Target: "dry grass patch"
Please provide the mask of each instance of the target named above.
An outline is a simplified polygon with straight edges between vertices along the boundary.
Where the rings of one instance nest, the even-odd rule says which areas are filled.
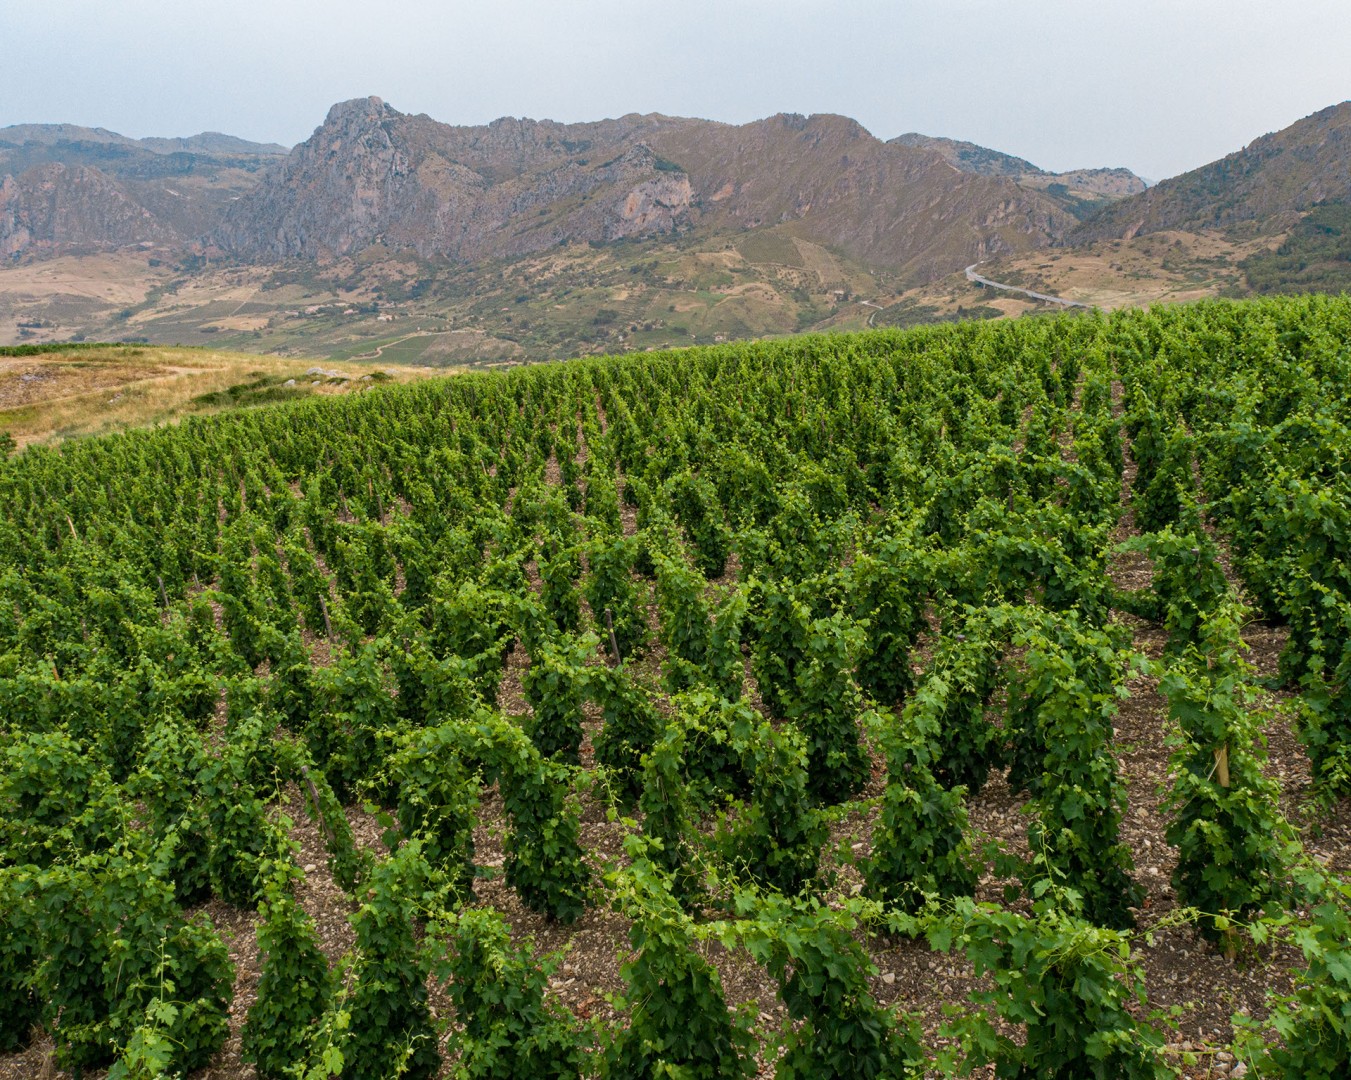
[[[0,430],[8,430],[19,446],[51,444],[70,438],[174,422],[184,415],[216,412],[228,408],[314,394],[326,395],[358,392],[384,381],[407,381],[429,374],[415,369],[385,369],[354,362],[317,362],[311,359],[284,360],[248,354],[192,349],[146,346],[142,347],[77,350],[23,357],[0,357]],[[306,373],[317,367],[341,377]]]

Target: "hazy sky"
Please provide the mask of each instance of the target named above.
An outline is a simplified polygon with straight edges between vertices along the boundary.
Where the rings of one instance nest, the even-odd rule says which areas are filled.
[[[307,137],[335,101],[376,93],[397,109],[452,123],[480,123],[505,115],[573,121],[652,111],[740,123],[779,112],[836,112],[854,117],[882,139],[913,130],[975,141],[1054,169],[1124,165],[1155,180],[1201,165],[1322,107],[1351,98],[1351,4],[1346,0],[831,0],[439,0],[217,0],[0,0],[0,124],[64,121],[142,136],[217,131],[290,145]]]

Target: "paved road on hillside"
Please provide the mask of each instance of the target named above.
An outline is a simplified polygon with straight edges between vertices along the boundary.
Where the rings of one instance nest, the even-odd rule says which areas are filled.
[[[968,281],[981,284],[987,287],[1021,294],[1039,300],[1062,305],[1068,307],[1075,307],[1088,308],[1090,305],[1060,297],[1041,293],[1026,289],[994,281],[976,273],[975,268],[981,263],[977,262],[965,268],[965,275]]]
[[[858,301],[859,305],[875,309],[869,316],[867,321],[866,326],[870,327],[874,327],[874,322],[877,312],[885,310],[881,305],[865,300]]]

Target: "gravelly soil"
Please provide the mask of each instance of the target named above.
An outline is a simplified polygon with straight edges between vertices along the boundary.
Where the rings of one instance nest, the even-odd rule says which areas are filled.
[[[1185,1068],[1186,1077],[1227,1076],[1231,1017],[1236,1011],[1263,1016],[1266,991],[1285,989],[1298,958],[1286,949],[1262,953],[1250,948],[1231,959],[1185,927],[1164,928],[1141,952],[1151,1009],[1182,1008],[1173,1046],[1199,1052],[1205,1064]],[[628,950],[628,920],[602,906],[592,907],[577,924],[565,928],[527,910],[500,878],[505,817],[496,788],[484,791],[476,834],[477,860],[490,875],[475,882],[477,903],[500,910],[518,936],[531,936],[540,951],[567,950],[550,988],[580,1016],[608,1020],[615,1018],[607,998],[623,990],[619,967]],[[1169,880],[1177,856],[1163,838],[1167,820],[1160,807],[1169,779],[1166,708],[1151,677],[1136,675],[1117,718],[1118,758],[1130,801],[1122,832],[1135,855],[1136,877],[1147,889],[1140,911],[1140,929],[1148,930],[1176,904]],[[941,1023],[941,1005],[962,1003],[970,991],[982,988],[964,957],[933,953],[923,942],[871,938],[865,942],[879,972],[872,981],[877,1000],[920,1015],[931,1039]],[[1290,727],[1288,710],[1277,693],[1267,731],[1270,774],[1281,782],[1284,811],[1301,826],[1310,853],[1341,874],[1351,869],[1351,806],[1344,800],[1319,817],[1311,809],[1309,763]],[[355,909],[327,871],[322,835],[305,812],[300,791],[288,788],[285,808],[306,874],[298,900],[315,921],[324,952],[335,965],[354,940],[348,917]],[[202,1078],[251,1078],[254,1070],[238,1060],[238,1031],[258,981],[261,962],[255,940],[257,916],[214,900],[204,907],[223,936],[237,969],[231,1040]],[[770,978],[745,955],[710,946],[708,956],[721,972],[730,1005],[751,1004],[765,1028],[774,1029],[787,1019]],[[969,804],[971,825],[978,838],[998,839],[1015,851],[1026,844],[1022,800],[996,775]],[[606,859],[620,858],[624,825],[607,821],[603,806],[584,792],[582,836],[598,871]],[[54,1076],[50,1041],[42,1038],[24,1053],[0,1058],[0,1078]],[[1284,637],[1280,630],[1254,625],[1245,633],[1258,674],[1272,674]],[[519,648],[510,657],[498,704],[510,715],[529,711],[520,688],[520,672],[528,662]],[[861,812],[834,826],[831,847],[843,839],[860,856],[868,853],[871,812]],[[365,811],[349,810],[357,842],[379,851],[381,828]],[[1136,620],[1134,645],[1146,655],[1159,656],[1164,642],[1161,630]],[[839,866],[839,888],[844,892],[859,879],[856,868]],[[979,898],[998,900],[1001,883],[984,876]],[[597,720],[590,716],[583,752],[587,764]],[[660,663],[659,650],[634,666],[654,672]],[[433,992],[433,1007],[444,1016],[449,1011],[444,992]],[[881,794],[880,765],[865,797]]]

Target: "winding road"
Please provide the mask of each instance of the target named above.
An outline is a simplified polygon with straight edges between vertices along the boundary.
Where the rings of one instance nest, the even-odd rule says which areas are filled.
[[[860,305],[875,309],[869,316],[866,324],[869,328],[874,326],[874,321],[877,312],[885,310],[881,305],[865,300],[857,301]]]
[[[1060,297],[1041,293],[1026,289],[994,281],[976,273],[974,269],[981,264],[977,262],[966,267],[964,272],[967,280],[991,288],[1021,294],[1037,300],[1058,304],[1068,307],[1089,308],[1090,305]]]
[[[454,330],[432,331],[424,331],[418,330],[375,347],[373,352],[363,353],[347,358],[350,361],[380,359],[385,349],[391,348],[404,342],[419,337],[432,337],[464,332]]]

